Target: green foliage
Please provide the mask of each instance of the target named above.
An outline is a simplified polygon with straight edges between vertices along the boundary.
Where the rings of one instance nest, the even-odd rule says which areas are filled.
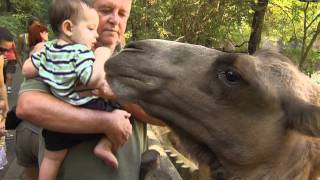
[[[6,7],[4,2],[6,2],[4,0],[0,0],[0,8],[1,10],[0,15],[1,13],[0,20],[0,26],[6,27],[7,28],[14,34],[15,38],[17,38],[19,34],[26,32],[27,24],[30,18],[32,17],[36,17],[40,19],[42,23],[47,24],[48,22],[48,4],[52,1],[50,0],[10,0],[11,7],[11,11],[7,12],[5,11]],[[52,36],[52,32],[50,30],[50,36]]]
[[[21,22],[22,17],[16,14],[15,15],[7,16],[0,16],[0,26],[5,27],[12,32],[12,33],[16,38],[20,33],[24,32],[25,27]]]
[[[173,40],[183,36],[186,42],[203,45],[211,47],[218,47],[226,41],[230,41],[236,44],[240,44],[248,40],[250,33],[250,24],[252,16],[252,11],[250,11],[250,7],[251,1],[243,1],[237,0],[229,1],[225,0],[218,1],[196,0],[169,0],[165,1],[153,0],[136,0],[134,3],[128,28],[133,36],[132,39],[159,38]]]
[[[230,42],[236,45],[244,44],[243,45],[235,50],[242,53],[248,49],[246,43],[249,39],[251,31],[251,25],[257,1],[255,0],[217,0],[213,1],[203,0],[168,0],[164,1],[158,0],[135,0],[128,26],[128,34],[129,40],[134,40],[150,38],[159,38],[163,39],[174,40],[180,37],[184,37],[184,40],[189,43],[204,45],[210,47],[220,48],[226,43]],[[301,60],[302,48],[305,27],[304,26],[304,11],[306,7],[306,2],[291,0],[269,0],[268,10],[266,14],[262,38],[265,41],[271,40],[276,44],[279,42],[284,45],[285,51],[297,64]],[[316,30],[316,26],[320,19],[320,3],[309,3],[306,13],[306,22],[308,26],[305,43],[307,46]],[[307,71],[311,71],[313,64],[319,60],[312,55],[316,52],[312,49],[307,57],[307,61],[303,66]]]
[[[202,45],[210,47],[220,48],[225,44],[231,43],[235,45],[242,45],[241,47],[237,47],[235,51],[242,52],[247,51],[247,42],[250,36],[253,14],[256,9],[257,0],[170,0],[133,0],[131,15],[128,23],[126,37],[127,41],[151,38],[158,38],[172,40],[182,37],[185,42]],[[269,0],[268,9],[266,13],[262,38],[265,41],[270,40],[275,43],[279,42],[284,45],[284,52],[289,56],[298,64],[301,58],[303,44],[305,44],[304,52],[311,40],[316,29],[317,25],[320,20],[320,3],[308,3],[295,0]],[[47,10],[51,0],[11,0],[11,12],[4,12],[5,8],[4,0],[0,0],[0,22],[2,26],[6,26],[16,35],[24,31],[26,26],[27,19],[32,16],[39,17],[43,23],[48,24],[48,14]],[[303,66],[307,72],[313,71],[313,66],[318,63],[319,59],[317,49],[311,49]],[[307,27],[303,26],[305,17]],[[49,37],[53,38],[51,32]]]
[[[18,14],[22,16],[26,19],[33,16],[37,17],[43,20],[46,19],[48,19],[48,8],[47,3],[49,2],[42,0],[11,0],[13,11],[13,13]]]
[[[294,48],[290,51],[299,52],[297,53],[292,53],[291,55],[297,64],[303,63],[302,68],[305,72],[309,73],[314,71],[314,65],[320,60],[314,56],[316,49],[311,49],[308,53],[306,47],[311,43],[312,43],[311,39],[313,38],[317,28],[317,26],[320,21],[320,3],[307,3],[299,1],[285,0],[272,0],[269,4],[269,8],[266,17],[265,26],[265,30],[264,32],[266,37],[276,39],[282,42],[287,47]],[[303,54],[307,54],[305,62],[301,62],[304,60],[302,58]]]

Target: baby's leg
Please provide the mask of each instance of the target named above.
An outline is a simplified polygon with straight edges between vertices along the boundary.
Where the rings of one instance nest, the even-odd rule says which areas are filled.
[[[111,150],[112,149],[112,145],[110,141],[106,138],[108,137],[102,137],[96,146],[94,150],[94,154],[105,161],[105,163],[111,165],[114,169],[118,168],[118,162],[115,156],[114,155]]]
[[[41,163],[40,167],[39,176],[39,180],[55,180],[57,176],[59,169],[67,153],[67,149],[56,151],[52,151],[45,149],[44,153],[44,157]]]

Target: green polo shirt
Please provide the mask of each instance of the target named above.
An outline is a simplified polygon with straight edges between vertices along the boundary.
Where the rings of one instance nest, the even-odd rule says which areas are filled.
[[[103,162],[100,158],[96,157],[93,153],[94,148],[97,143],[99,139],[84,142],[70,149],[62,165],[57,180],[74,180],[72,179],[80,180],[139,180],[140,167],[141,157],[142,152],[145,150],[146,134],[146,124],[136,120],[132,119],[133,132],[128,142],[122,147],[115,152],[117,158],[119,163],[119,168],[115,170],[110,167]],[[28,91],[40,91],[49,93],[49,88],[42,82],[34,79],[30,79],[23,82],[21,86],[20,93]],[[42,157],[44,146],[43,140],[41,135],[39,145],[40,143],[39,157]]]

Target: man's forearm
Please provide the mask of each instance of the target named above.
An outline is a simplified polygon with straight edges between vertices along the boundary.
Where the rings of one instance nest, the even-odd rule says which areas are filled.
[[[41,92],[35,91],[28,91],[24,92],[19,96],[17,106],[17,116],[24,120],[26,120],[41,127],[55,131],[67,133],[105,133],[106,119],[103,119],[105,116],[104,112],[88,109],[73,106],[60,100],[49,94]]]

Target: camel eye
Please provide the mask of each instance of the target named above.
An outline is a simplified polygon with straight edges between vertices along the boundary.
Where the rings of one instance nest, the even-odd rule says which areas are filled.
[[[236,72],[229,70],[225,72],[226,81],[227,80],[231,82],[239,82],[241,80],[241,76]]]
[[[229,85],[234,85],[240,83],[242,80],[242,78],[240,74],[234,70],[230,69],[226,69],[228,70],[222,70],[219,72],[218,73],[218,78],[220,79]]]

